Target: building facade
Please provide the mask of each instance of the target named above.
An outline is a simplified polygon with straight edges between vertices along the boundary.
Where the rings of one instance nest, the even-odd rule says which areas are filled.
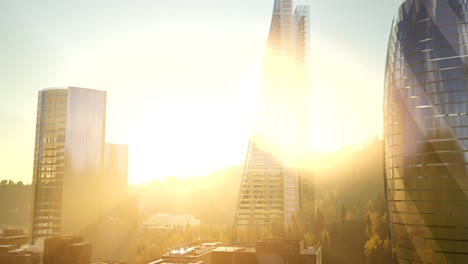
[[[307,97],[308,99],[308,62],[310,50],[310,15],[309,6],[297,6],[295,10],[295,43],[296,52],[295,56],[296,66],[296,101],[297,131],[298,174],[298,203],[299,215],[306,231],[311,231],[312,226],[315,215],[315,188],[313,172],[309,164],[308,153],[307,148],[311,131],[309,123],[308,106]]]
[[[386,159],[386,195],[392,243],[400,263],[468,263],[468,82],[468,2],[461,0],[438,1],[434,0],[406,0],[399,9],[393,24],[389,44],[386,71],[386,81],[384,97],[384,131]]]
[[[256,242],[254,247],[241,247],[233,245],[225,245],[220,242],[209,242],[197,241],[178,246],[172,249],[167,250],[160,260],[148,264],[170,264],[181,263],[188,264],[285,264],[289,263],[302,264],[321,264],[322,260],[321,245],[307,248],[303,248],[301,241],[295,240],[262,240]]]
[[[60,264],[64,263],[75,264],[91,264],[92,244],[88,242],[84,242],[82,237],[78,237],[68,236],[58,236],[60,237],[47,238],[44,242],[44,249],[43,264]]]
[[[39,91],[38,100],[32,187],[33,189],[31,212],[30,238],[33,244],[37,239],[44,239],[64,233],[82,232],[89,224],[98,222],[100,199],[99,193],[104,149],[106,105],[106,92],[74,87],[63,88],[52,88]]]
[[[305,142],[305,138],[308,134],[305,123],[307,119],[306,114],[306,70],[309,45],[309,11],[307,6],[297,6],[295,14],[292,0],[275,0],[267,46],[263,64],[260,89],[258,102],[244,166],[233,229],[243,229],[250,225],[263,226],[275,224],[280,224],[287,228],[291,225],[294,217],[300,215],[301,205],[306,203],[305,199],[313,193],[313,185],[308,188],[299,187],[314,183],[310,180],[310,171],[302,168]]]

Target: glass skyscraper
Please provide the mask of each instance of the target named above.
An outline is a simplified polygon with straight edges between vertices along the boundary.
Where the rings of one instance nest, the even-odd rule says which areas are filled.
[[[463,0],[407,0],[400,7],[393,23],[388,50],[384,104],[386,167],[386,193],[392,243],[400,263],[468,263],[468,10],[468,2]]]
[[[300,218],[303,208],[312,208],[311,203],[313,199],[313,183],[310,179],[310,171],[302,168],[304,164],[303,155],[305,151],[307,132],[306,98],[307,76],[306,71],[309,42],[309,10],[307,6],[297,6],[295,14],[292,0],[275,0],[267,46],[263,64],[258,104],[244,166],[239,196],[234,222],[234,229],[241,229],[250,225],[261,226],[276,224],[282,225],[287,229],[292,223],[294,215]],[[311,201],[305,201],[312,196]]]
[[[30,234],[32,244],[38,240],[65,233],[77,233],[83,231],[90,225],[97,222],[99,217],[101,177],[104,152],[106,104],[106,92],[74,87],[70,87],[66,89],[58,88],[45,89],[39,92],[37,114],[32,188],[33,192],[32,198]]]

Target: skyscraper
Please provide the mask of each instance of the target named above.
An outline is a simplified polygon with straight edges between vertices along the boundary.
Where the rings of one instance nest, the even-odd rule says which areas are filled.
[[[468,2],[461,0],[438,1],[434,0],[406,0],[399,9],[393,23],[388,50],[384,104],[386,167],[386,194],[392,243],[400,263],[468,263],[468,87]]]
[[[235,213],[234,228],[244,228],[250,225],[264,226],[278,223],[287,228],[292,224],[294,215],[299,216],[299,210],[313,192],[313,186],[305,187],[311,183],[309,170],[302,168],[306,133],[306,124],[306,69],[309,44],[309,18],[308,7],[298,6],[293,16],[293,4],[291,0],[275,0],[267,47],[264,59],[261,80],[261,84],[256,114],[245,161],[237,208]]]
[[[315,213],[315,205],[314,201],[315,197],[315,187],[313,174],[312,170],[308,164],[309,163],[307,149],[310,134],[309,115],[307,114],[308,82],[308,62],[310,47],[309,10],[309,6],[297,6],[295,10],[295,42],[296,52],[295,56],[296,62],[296,94],[297,136],[298,170],[298,189],[299,195],[298,204],[299,216],[306,230],[310,231]]]
[[[32,187],[33,191],[32,200],[30,233],[33,244],[37,239],[47,238],[62,233],[75,233],[83,230],[89,225],[98,221],[99,215],[99,203],[100,178],[102,171],[102,163],[104,152],[105,119],[106,113],[106,92],[69,86],[67,89],[56,88],[46,89],[39,91],[37,112],[35,146]]]

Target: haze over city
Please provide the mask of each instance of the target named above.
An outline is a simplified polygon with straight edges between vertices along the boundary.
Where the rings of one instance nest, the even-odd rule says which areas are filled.
[[[468,4],[466,0],[331,1],[303,0],[213,1],[108,0],[60,1],[5,0],[0,2],[0,73],[0,200],[0,263],[57,264],[355,264],[468,263]]]
[[[104,1],[1,1],[0,6],[0,32],[3,37],[0,46],[0,68],[2,75],[0,82],[0,155],[0,174],[15,181],[31,182],[36,111],[37,91],[49,87],[77,86],[108,91],[106,141],[129,144],[129,182],[135,184],[169,176],[202,176],[228,166],[242,164],[247,146],[260,72],[271,16],[271,1],[155,1]],[[378,1],[364,0],[351,2],[317,1],[300,1],[311,6],[310,104],[312,140],[309,144],[309,151],[327,151],[347,145],[358,145],[370,138],[381,134],[384,62],[391,22],[400,1]]]

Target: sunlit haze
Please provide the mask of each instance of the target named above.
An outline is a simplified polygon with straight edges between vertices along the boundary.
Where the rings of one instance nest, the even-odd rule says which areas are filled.
[[[32,175],[37,99],[37,91],[45,88],[74,86],[107,91],[106,142],[129,144],[129,182],[135,184],[171,176],[182,178],[189,176],[203,176],[229,166],[242,164],[248,142],[265,47],[269,30],[273,0],[203,1],[70,1],[48,0],[44,1],[0,1],[0,58],[0,145],[0,178],[31,183]],[[310,152],[333,150],[345,145],[358,144],[376,135],[381,135],[384,63],[391,20],[400,1],[388,0],[382,1],[362,0],[349,3],[311,0],[302,2],[311,6],[311,35],[309,112],[311,127]]]

